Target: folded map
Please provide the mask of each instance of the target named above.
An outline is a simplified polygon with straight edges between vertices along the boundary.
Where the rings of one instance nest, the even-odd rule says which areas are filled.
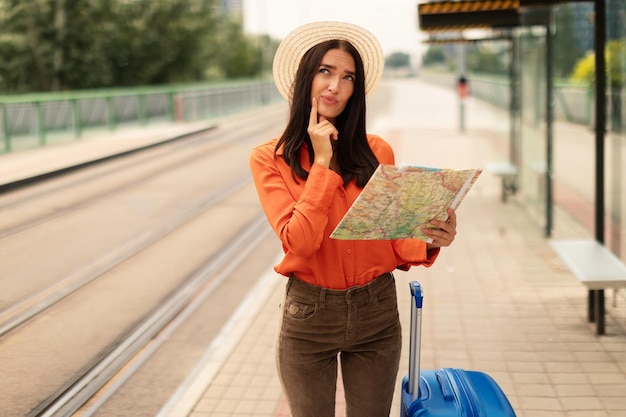
[[[379,165],[359,196],[329,237],[344,240],[385,240],[414,238],[430,242],[429,238],[421,230],[425,228],[435,228],[429,221],[436,219],[446,221],[448,217],[447,208],[457,209],[461,202],[481,173],[481,169],[454,170],[410,165],[403,165],[399,167],[392,165]]]

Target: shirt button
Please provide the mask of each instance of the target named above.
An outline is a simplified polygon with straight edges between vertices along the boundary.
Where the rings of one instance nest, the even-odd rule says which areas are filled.
[[[350,255],[352,254],[352,249],[347,249],[346,252],[349,256]]]

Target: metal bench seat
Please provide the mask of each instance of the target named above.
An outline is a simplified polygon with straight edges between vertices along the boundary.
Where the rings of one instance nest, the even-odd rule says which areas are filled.
[[[612,252],[599,242],[592,240],[552,240],[549,244],[578,280],[589,288],[588,309],[589,322],[596,322],[596,334],[605,334],[605,313],[604,288],[619,288],[626,287],[626,265]]]

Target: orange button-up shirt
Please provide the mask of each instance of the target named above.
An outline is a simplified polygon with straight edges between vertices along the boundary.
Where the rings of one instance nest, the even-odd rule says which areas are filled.
[[[310,172],[307,180],[295,179],[289,166],[282,157],[283,151],[279,149],[275,159],[274,154],[277,138],[253,149],[250,158],[251,170],[261,203],[270,224],[282,242],[285,257],[275,267],[276,272],[286,276],[293,275],[311,284],[332,289],[344,289],[367,284],[377,277],[398,268],[404,270],[416,265],[431,266],[439,253],[438,249],[427,251],[426,242],[415,239],[393,240],[337,240],[329,237],[332,232],[362,190],[353,180],[345,188],[340,174],[315,163],[311,166],[306,145],[301,149],[300,160],[303,167]],[[394,155],[391,146],[378,136],[368,135],[369,144],[380,164],[394,164]]]

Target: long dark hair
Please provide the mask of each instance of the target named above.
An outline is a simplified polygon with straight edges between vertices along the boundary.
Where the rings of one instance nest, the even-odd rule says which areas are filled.
[[[295,77],[289,119],[288,123],[276,146],[276,151],[282,144],[284,148],[284,159],[291,168],[294,175],[304,180],[308,178],[308,173],[300,163],[300,149],[305,142],[308,146],[310,163],[314,162],[314,153],[310,138],[307,131],[311,109],[311,86],[320,64],[327,51],[334,49],[340,49],[350,54],[354,58],[356,75],[353,93],[343,111],[336,119],[335,126],[339,132],[339,138],[335,152],[341,169],[344,185],[355,179],[358,186],[363,187],[367,182],[378,165],[378,161],[368,143],[366,133],[366,113],[364,72],[363,63],[359,53],[350,42],[342,40],[329,40],[316,45],[306,52],[301,61]]]

